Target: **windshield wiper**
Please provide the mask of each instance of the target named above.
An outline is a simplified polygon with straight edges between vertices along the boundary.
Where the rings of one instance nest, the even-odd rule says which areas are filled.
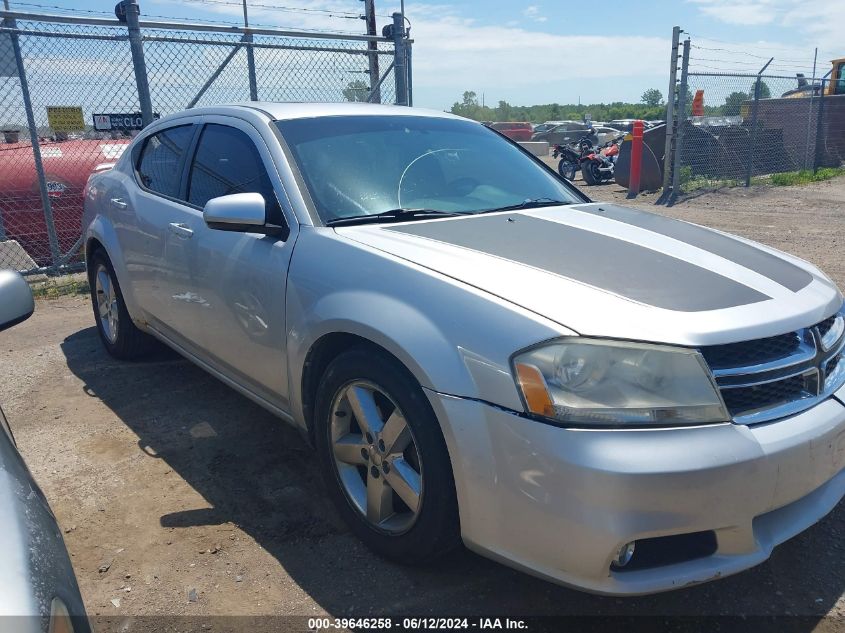
[[[558,206],[575,204],[571,201],[562,201],[549,198],[537,198],[535,199],[528,199],[520,203],[496,208],[487,209],[476,213],[480,214],[516,210],[538,208],[550,206]]]
[[[407,221],[417,219],[437,217],[452,217],[462,215],[468,215],[468,212],[452,212],[430,209],[398,208],[374,214],[366,214],[336,218],[325,223],[329,227],[370,223],[378,223],[388,221]]]

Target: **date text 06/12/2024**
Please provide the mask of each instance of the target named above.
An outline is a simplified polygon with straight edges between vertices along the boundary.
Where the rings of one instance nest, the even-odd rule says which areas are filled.
[[[523,630],[527,628],[527,624],[524,620],[518,619],[492,617],[466,618],[409,617],[400,620],[388,617],[381,618],[309,618],[308,623],[308,630],[315,631],[336,629],[345,630],[351,629],[358,630],[388,630],[392,629],[409,630]]]

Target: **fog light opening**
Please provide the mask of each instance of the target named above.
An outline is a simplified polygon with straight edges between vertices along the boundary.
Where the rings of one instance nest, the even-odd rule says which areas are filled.
[[[616,556],[613,561],[613,566],[617,568],[621,568],[627,565],[633,557],[635,550],[636,542],[632,541],[622,546],[618,551]]]

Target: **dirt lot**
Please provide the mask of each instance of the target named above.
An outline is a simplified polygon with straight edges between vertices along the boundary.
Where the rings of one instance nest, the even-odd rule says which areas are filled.
[[[34,318],[0,335],[0,395],[22,451],[61,522],[86,604],[92,615],[223,614],[439,615],[446,614],[802,615],[799,631],[845,629],[845,504],[807,532],[778,548],[770,561],[750,571],[719,582],[652,597],[620,599],[591,596],[545,583],[462,551],[440,565],[422,570],[392,565],[370,554],[347,532],[325,499],[311,452],[295,432],[209,375],[166,351],[143,363],[122,363],[107,357],[98,341],[88,300],[79,296],[39,302]],[[845,288],[845,179],[802,188],[731,189],[694,198],[669,209],[651,206],[655,196],[642,196],[635,204],[760,240],[815,262]],[[616,184],[590,189],[595,199],[624,199]]]

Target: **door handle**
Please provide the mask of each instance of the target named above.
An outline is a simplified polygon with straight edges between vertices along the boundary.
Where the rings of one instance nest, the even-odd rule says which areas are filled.
[[[128,206],[127,202],[121,198],[111,198],[110,203],[115,207],[122,209],[126,209]]]
[[[193,235],[193,230],[186,225],[182,223],[169,223],[169,230],[176,235],[185,239],[190,239]]]

